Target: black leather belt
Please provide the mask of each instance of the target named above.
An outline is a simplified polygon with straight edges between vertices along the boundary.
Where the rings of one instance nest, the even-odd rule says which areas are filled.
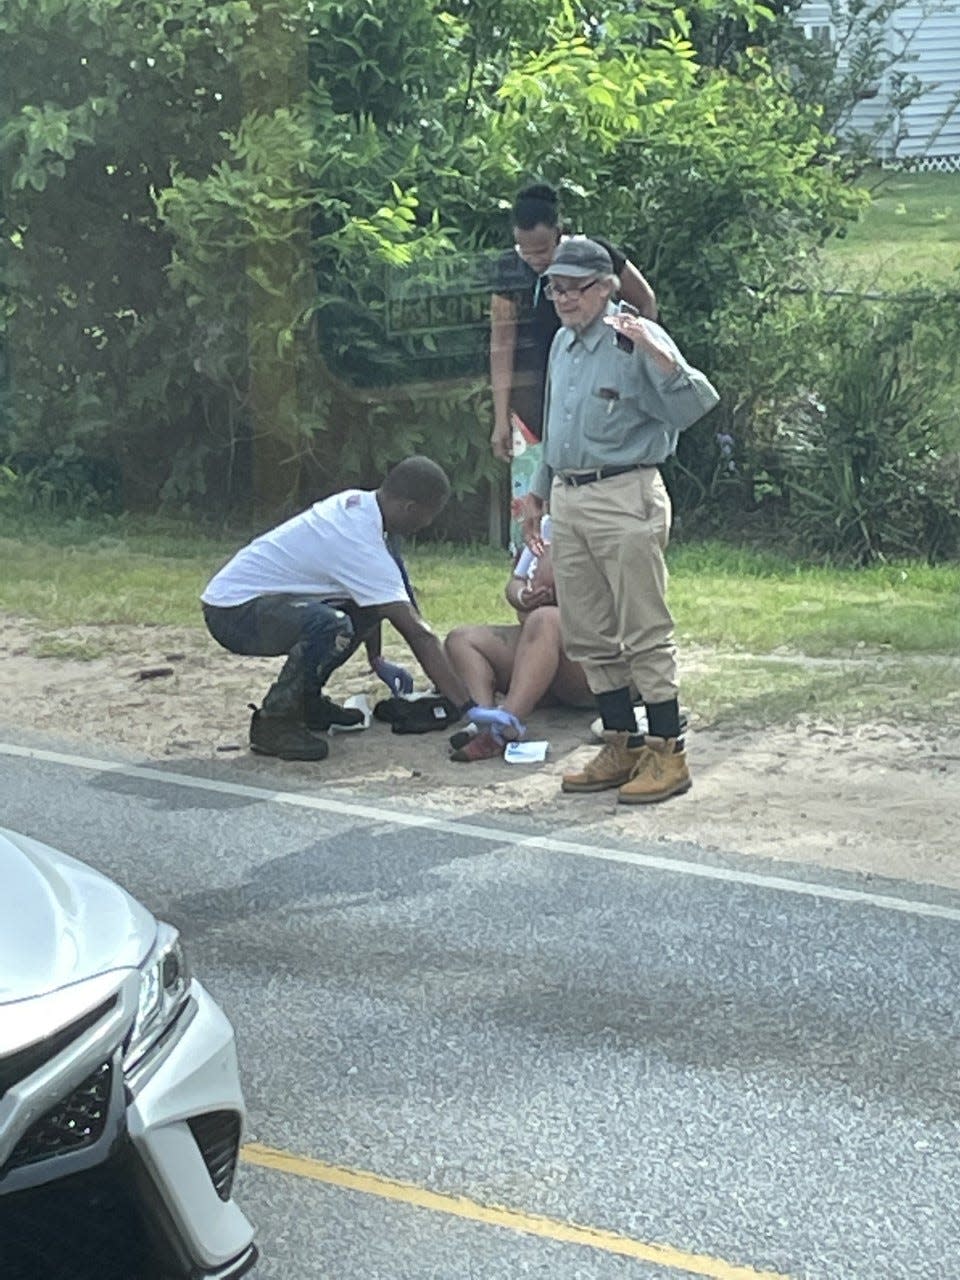
[[[621,466],[611,466],[583,472],[557,472],[557,477],[566,485],[575,487],[642,469],[657,469],[643,464],[634,464]]]

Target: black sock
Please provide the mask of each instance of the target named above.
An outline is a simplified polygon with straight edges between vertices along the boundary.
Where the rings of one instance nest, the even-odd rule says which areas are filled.
[[[604,729],[611,731],[636,733],[636,719],[629,687],[623,688],[596,694],[596,700],[601,716]]]
[[[679,705],[677,697],[670,700],[658,703],[647,703],[646,708],[648,731],[651,736],[667,739],[677,739],[681,733]]]

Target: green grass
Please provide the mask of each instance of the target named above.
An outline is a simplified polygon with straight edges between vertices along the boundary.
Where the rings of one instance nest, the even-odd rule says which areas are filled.
[[[907,721],[960,715],[957,669],[960,650],[960,565],[891,564],[864,570],[807,566],[778,555],[711,543],[675,545],[670,553],[672,607],[677,621],[683,677],[683,697],[699,725],[762,726],[809,715],[837,726],[876,714]],[[16,520],[0,512],[0,611],[37,620],[42,626],[30,649],[34,656],[85,661],[115,650],[122,641],[105,631],[62,636],[62,628],[100,624],[203,626],[197,598],[209,577],[248,536],[250,531],[208,534],[161,520]],[[407,557],[425,616],[441,634],[463,622],[513,621],[502,594],[510,567],[506,554],[487,548],[455,548],[426,543],[412,549]]]
[[[684,652],[681,646],[682,700],[695,711],[698,725],[735,725],[739,727],[761,727],[807,716],[812,721],[831,723],[839,728],[869,719],[893,720],[898,723],[957,723],[960,707],[956,690],[958,662],[941,657],[898,656],[895,662],[880,664],[868,661],[822,667],[752,657],[740,663],[722,655],[707,667],[683,666]]]
[[[895,564],[863,570],[804,567],[782,558],[709,543],[675,547],[670,554],[672,607],[681,639],[732,650],[771,653],[784,648],[813,657],[889,649],[902,653],[957,653],[960,649],[960,565],[935,567],[918,564]],[[424,612],[441,631],[458,622],[512,618],[501,596],[509,565],[495,553],[421,550],[410,559]]]
[[[25,547],[0,538],[0,555],[7,561],[0,586],[0,609],[60,626],[88,624],[176,624],[199,625],[197,598],[217,562],[205,556],[176,559],[116,549],[68,549],[35,544]]]
[[[869,173],[862,184],[874,194],[859,223],[848,228],[843,238],[830,241],[827,247],[827,263],[864,284],[885,287],[919,275],[940,284],[960,283],[960,174],[914,174],[889,171]]]
[[[728,548],[717,544],[678,547],[671,556],[671,600],[681,637],[723,648],[770,654],[784,648],[813,657],[860,654],[864,649],[913,654],[960,652],[960,564],[934,567],[918,563],[894,563],[867,569],[833,568],[798,565],[784,558]]]
[[[199,535],[176,523],[162,520],[79,519],[62,522],[35,517],[15,520],[0,514],[0,609],[57,626],[92,624],[201,625],[197,599],[209,577],[247,535]]]
[[[780,556],[707,543],[675,546],[671,551],[671,599],[681,639],[728,650],[767,654],[783,649],[813,657],[889,651],[906,654],[960,652],[960,565],[891,564],[864,570],[802,566]],[[190,529],[159,521],[73,521],[66,525],[35,520],[29,527],[0,519],[0,609],[57,627],[87,624],[202,625],[197,599],[207,580],[247,534],[198,535]],[[458,623],[512,618],[502,593],[510,568],[506,555],[493,549],[441,547],[427,543],[409,552],[410,568],[425,615],[441,633]]]
[[[54,633],[43,637],[31,646],[30,652],[33,657],[78,661],[92,661],[102,656],[109,651],[109,647],[92,641],[59,636]]]

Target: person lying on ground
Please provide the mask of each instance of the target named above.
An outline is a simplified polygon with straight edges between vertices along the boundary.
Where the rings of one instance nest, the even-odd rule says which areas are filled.
[[[392,623],[446,703],[445,722],[454,723],[467,712],[496,724],[507,719],[498,711],[477,707],[439,640],[420,614],[393,539],[416,533],[434,520],[449,498],[450,486],[445,472],[429,458],[413,455],[393,467],[376,490],[349,489],[318,502],[242,548],[210,581],[201,596],[205,624],[215,640],[230,652],[245,655],[286,656],[286,662],[250,721],[251,750],[286,760],[323,760],[330,750],[323,732],[333,725],[351,725],[363,717],[361,712],[337,706],[323,692],[330,675],[364,643],[371,669],[396,695],[413,692],[413,674],[382,655],[382,621]]]
[[[561,641],[559,616],[549,545],[549,517],[543,518],[544,553],[536,558],[528,549],[523,552],[506,587],[505,597],[518,614],[518,623],[511,625],[463,626],[450,631],[445,643],[448,659],[463,680],[471,698],[485,707],[493,706],[497,694],[504,695],[499,710],[510,715],[516,723],[499,723],[480,730],[475,723],[451,736],[453,761],[471,762],[503,755],[504,743],[522,737],[524,720],[536,707],[559,705],[581,708],[596,706],[581,667],[565,657]]]

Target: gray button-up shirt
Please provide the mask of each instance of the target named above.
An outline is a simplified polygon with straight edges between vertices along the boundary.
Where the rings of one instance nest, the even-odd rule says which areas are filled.
[[[674,453],[679,433],[697,421],[717,403],[720,397],[708,379],[686,362],[665,329],[647,320],[660,344],[669,349],[679,367],[675,373],[665,376],[650,357],[639,348],[626,353],[617,346],[614,329],[603,323],[603,314],[613,314],[616,309],[612,304],[581,334],[564,327],[556,333],[549,357],[543,440],[543,461],[531,480],[530,492],[546,500],[554,471],[587,471],[609,466],[658,465]]]

